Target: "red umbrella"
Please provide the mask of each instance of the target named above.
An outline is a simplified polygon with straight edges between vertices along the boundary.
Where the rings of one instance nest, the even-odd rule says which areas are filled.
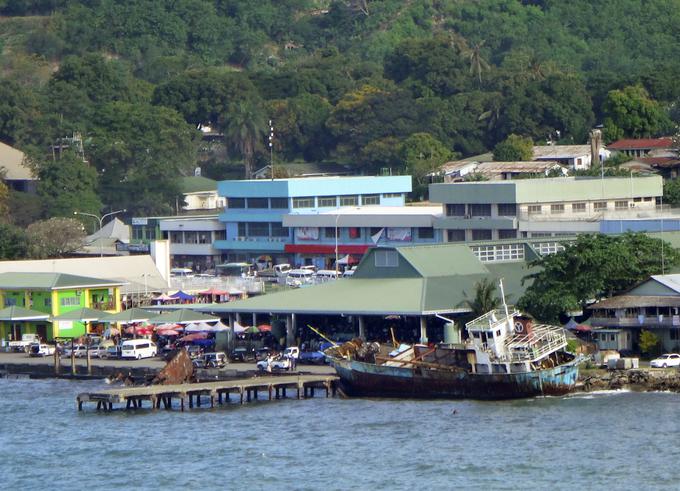
[[[219,296],[226,295],[230,292],[224,290],[220,290],[213,287],[207,291],[199,292],[199,295],[212,296]]]
[[[256,327],[261,332],[271,332],[273,326],[265,324],[262,324]]]
[[[207,337],[208,333],[204,332],[195,332],[197,333],[192,333],[185,336],[184,336],[178,340],[181,341],[186,342],[203,339],[207,339]]]
[[[180,332],[178,330],[170,329],[165,329],[167,330],[157,331],[158,336],[159,335],[164,336],[175,336],[180,335]]]

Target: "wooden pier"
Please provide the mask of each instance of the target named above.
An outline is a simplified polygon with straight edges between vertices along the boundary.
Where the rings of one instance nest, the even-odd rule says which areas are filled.
[[[152,409],[172,409],[174,400],[182,412],[187,408],[202,407],[202,405],[212,408],[217,404],[229,403],[232,394],[237,394],[240,404],[257,399],[260,392],[265,392],[269,400],[287,397],[287,390],[295,391],[297,399],[314,397],[315,389],[325,390],[325,397],[335,396],[337,376],[331,375],[289,375],[287,376],[276,376],[256,377],[245,379],[171,385],[158,385],[114,388],[95,392],[80,393],[76,398],[77,408],[82,412],[84,403],[96,403],[96,410],[113,411],[114,404],[125,405],[125,409],[138,409],[144,407]]]

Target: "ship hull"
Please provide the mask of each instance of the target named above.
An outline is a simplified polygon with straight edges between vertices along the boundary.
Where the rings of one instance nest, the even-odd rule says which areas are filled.
[[[495,400],[523,398],[545,395],[557,396],[566,394],[574,388],[578,375],[578,361],[576,360],[552,368],[528,372],[507,374],[472,374],[461,371],[457,372],[438,370],[417,369],[379,365],[352,360],[333,359],[332,362],[340,379],[339,386],[342,393],[350,397],[377,397],[433,399],[437,398]]]

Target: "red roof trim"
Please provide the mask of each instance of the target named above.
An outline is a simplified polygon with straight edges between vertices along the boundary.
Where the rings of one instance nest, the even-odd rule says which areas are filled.
[[[290,253],[324,254],[335,254],[335,245],[299,244],[286,244],[283,251]],[[364,254],[369,249],[369,245],[338,245],[338,254]]]

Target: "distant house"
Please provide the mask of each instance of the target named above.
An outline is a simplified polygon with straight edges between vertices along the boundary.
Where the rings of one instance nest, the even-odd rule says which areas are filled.
[[[217,193],[217,181],[201,176],[198,169],[196,175],[187,177],[180,178],[180,190],[184,196],[185,206],[181,207],[184,211],[205,210],[216,210],[224,207],[226,202],[224,198],[219,197]]]
[[[623,139],[607,145],[607,149],[612,152],[624,154],[633,157],[660,156],[676,156],[677,152],[673,147],[673,140],[669,137],[661,138],[633,139]]]
[[[640,172],[641,171],[645,171],[645,167],[648,172],[658,173],[667,178],[677,178],[680,174],[680,159],[676,156],[656,156],[652,157],[639,157],[620,165],[621,169],[622,168]]]
[[[0,143],[0,177],[10,189],[25,192],[34,192],[36,188],[37,179],[34,175],[23,152],[1,142]]]
[[[544,146],[533,146],[533,156],[535,161],[549,161],[556,162],[573,170],[585,170],[590,168],[592,164],[592,150],[590,145],[548,145]],[[605,160],[609,153],[603,150],[599,150],[600,154],[599,156],[600,160]]]
[[[597,328],[593,332],[595,340],[605,342],[617,341],[620,336],[630,341],[629,349],[637,350],[640,332],[646,330],[653,332],[658,336],[664,350],[669,351],[680,351],[680,274],[669,274],[667,275],[655,275],[621,295],[606,299],[591,305],[588,309],[592,311],[591,324]]]

